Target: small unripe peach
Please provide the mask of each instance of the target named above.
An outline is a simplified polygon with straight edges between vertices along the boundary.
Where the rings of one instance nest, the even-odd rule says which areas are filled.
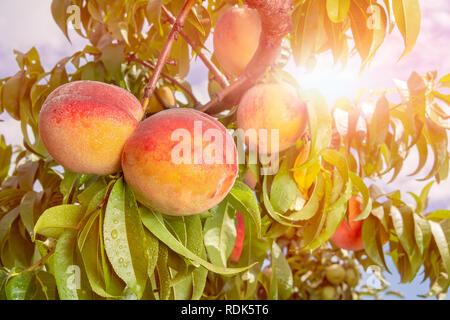
[[[54,90],[46,99],[40,112],[39,123],[39,132],[44,145],[51,156],[60,164],[68,170],[79,173],[105,175],[117,172],[120,168],[121,155],[125,142],[134,131],[143,115],[143,111],[140,103],[131,93],[119,87],[95,81],[75,81],[61,86]]]
[[[220,15],[214,30],[213,39],[214,53],[220,65],[230,74],[235,76],[239,76],[253,57],[258,47],[261,31],[261,21],[258,12],[254,9],[246,7],[232,7]]]
[[[346,276],[346,272],[344,268],[341,265],[337,264],[332,264],[326,268],[326,277],[329,282],[336,285],[340,283],[344,280]]]
[[[237,126],[246,137],[246,142],[249,147],[254,150],[257,148],[260,154],[280,152],[285,150],[294,145],[299,138],[303,135],[306,129],[308,121],[308,117],[305,103],[299,97],[295,89],[291,86],[285,83],[270,83],[268,84],[259,84],[247,91],[240,101],[237,112]]]
[[[351,287],[356,287],[359,282],[359,274],[355,269],[351,268],[346,270],[346,283]]]
[[[164,107],[168,108],[175,107],[177,103],[173,92],[169,87],[165,86],[163,86],[157,91],[160,98],[164,106]]]
[[[326,286],[322,288],[321,292],[321,296],[323,300],[336,300],[338,297],[337,292],[335,288],[331,286]]]
[[[238,174],[237,151],[233,139],[222,124],[213,118],[201,112],[192,109],[182,108],[163,110],[144,120],[125,144],[122,160],[122,165],[126,181],[134,191],[138,201],[147,206],[169,215],[190,215],[200,213],[210,209],[223,200],[232,187]]]

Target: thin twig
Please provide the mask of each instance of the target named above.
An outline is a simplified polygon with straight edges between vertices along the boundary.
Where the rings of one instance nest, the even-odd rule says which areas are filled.
[[[55,249],[56,248],[51,248],[46,255],[37,261],[37,262],[30,266],[22,272],[28,272],[33,270],[46,262],[47,259],[54,253]]]
[[[188,35],[182,30],[180,30],[179,33],[191,47],[196,53],[206,66],[213,75],[215,80],[224,88],[229,86],[229,82],[227,78],[212,62],[192,41]],[[164,13],[167,17],[169,22],[173,25],[176,21],[175,16],[162,4],[162,9]]]
[[[194,105],[200,105],[199,101],[196,98],[190,89],[185,86],[178,81],[178,80],[171,76],[162,72],[161,71],[160,75],[169,81],[174,85],[178,87],[191,97],[194,102]],[[148,62],[141,59],[137,57],[133,54],[129,54],[127,57],[128,60],[136,62],[151,70],[155,70],[155,66]]]
[[[169,34],[165,44],[161,52],[151,78],[149,82],[145,88],[143,101],[142,103],[144,110],[147,108],[150,98],[156,88],[157,82],[159,78],[163,68],[170,54],[171,49],[177,35],[182,28],[187,17],[193,5],[195,4],[196,0],[186,0],[184,5],[175,21]]]

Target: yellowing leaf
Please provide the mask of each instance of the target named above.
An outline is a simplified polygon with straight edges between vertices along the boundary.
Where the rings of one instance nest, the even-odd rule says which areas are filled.
[[[337,23],[344,21],[344,20],[347,16],[350,6],[350,0],[327,0],[326,3],[326,7],[328,15],[328,16],[332,22]]]
[[[420,31],[421,21],[421,12],[419,2],[418,0],[393,0],[392,2],[393,10],[397,25],[403,37],[405,45],[405,49],[400,59],[404,57],[410,53],[415,45]]]
[[[64,231],[64,229],[75,229],[78,223],[83,216],[84,210],[81,206],[75,205],[60,205],[48,209],[41,215],[34,228],[34,235],[39,234],[43,235],[47,237],[58,238]]]

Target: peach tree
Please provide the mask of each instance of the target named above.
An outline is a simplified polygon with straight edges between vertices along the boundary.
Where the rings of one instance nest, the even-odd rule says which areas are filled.
[[[446,180],[449,168],[448,139],[450,97],[444,93],[450,85],[450,76],[439,76],[435,70],[423,75],[413,72],[402,88],[379,92],[363,91],[356,99],[342,98],[330,107],[318,91],[304,91],[285,67],[291,56],[298,66],[313,67],[317,55],[330,50],[336,64],[345,64],[352,51],[361,56],[361,68],[367,68],[388,33],[396,26],[404,38],[404,56],[413,49],[420,29],[420,9],[417,0],[134,0],[130,1],[74,0],[53,0],[51,9],[55,22],[70,42],[69,26],[88,42],[84,49],[60,60],[51,70],[45,70],[35,47],[26,52],[14,51],[19,70],[13,75],[0,80],[0,110],[20,122],[24,147],[7,145],[2,135],[0,142],[0,299],[353,299],[390,293],[382,272],[398,272],[404,284],[420,276],[431,283],[428,296],[445,297],[450,283],[450,210],[427,211],[428,195],[433,184]],[[276,130],[276,137],[257,134],[235,139],[230,149],[235,164],[180,164],[169,161],[171,129],[184,128],[189,132],[194,119],[228,137],[242,129]],[[383,183],[397,179],[410,152],[419,152],[417,167],[411,175],[428,183],[423,190],[383,191]],[[201,103],[186,78],[193,63],[206,65],[210,102]],[[375,288],[361,282],[361,270],[374,270],[384,285]],[[266,141],[277,142],[277,155],[272,144],[252,162],[252,151]],[[372,112],[366,112],[360,105],[375,100]],[[386,256],[390,256],[397,271],[387,269]],[[432,169],[424,173],[428,158],[434,159]],[[415,204],[405,203],[406,191],[414,198]]]

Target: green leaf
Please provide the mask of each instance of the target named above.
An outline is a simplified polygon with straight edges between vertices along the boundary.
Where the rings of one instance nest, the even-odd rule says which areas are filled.
[[[159,248],[159,242],[157,238],[150,232],[146,229],[144,229],[144,230],[146,237],[148,262],[148,266],[147,271],[149,277],[153,275],[156,265],[157,265]]]
[[[259,206],[255,196],[252,189],[245,184],[240,181],[236,181],[233,187],[227,197],[227,199],[236,210],[242,214],[250,216],[252,220],[256,227],[257,233],[258,238],[261,237],[261,214]]]
[[[432,221],[429,221],[430,226],[432,235],[440,253],[445,270],[446,268],[447,275],[450,275],[450,257],[449,244],[447,240],[446,236],[440,224],[436,222]]]
[[[84,213],[84,209],[78,205],[60,205],[48,209],[43,212],[36,224],[34,228],[34,235],[39,234],[43,235],[47,237],[58,238],[65,230],[63,229],[75,229],[77,226]]]
[[[389,115],[389,103],[385,96],[383,96],[378,100],[376,105],[375,110],[370,120],[369,127],[369,149],[376,154],[378,153],[378,148],[385,142],[389,129],[390,120]]]
[[[77,300],[80,298],[78,293],[80,277],[76,270],[80,270],[76,264],[74,259],[76,243],[76,231],[70,229],[63,232],[59,237],[53,257],[52,262],[55,277],[59,295],[61,300]]]
[[[201,258],[188,249],[172,235],[165,225],[161,214],[147,208],[143,207],[141,209],[141,215],[143,223],[159,240],[167,245],[171,249],[177,253],[203,266],[210,271],[224,275],[233,275],[249,269],[253,266],[249,266],[240,268],[224,268],[210,263]]]
[[[307,104],[312,144],[310,159],[312,159],[324,150],[328,148],[331,142],[332,123],[330,111],[324,98],[318,91],[313,90],[305,92],[301,95]]]
[[[392,206],[390,211],[394,228],[401,245],[407,254],[410,259],[414,254],[416,248],[414,234],[415,236],[414,229],[415,227],[412,209],[408,208],[402,208],[401,212],[396,206]]]
[[[19,215],[20,212],[19,207],[17,207],[10,211],[6,214],[1,217],[0,222],[0,245],[3,245],[3,243],[10,229],[12,224]]]
[[[351,28],[356,49],[364,62],[369,58],[371,51],[373,40],[373,29],[369,29],[368,24],[370,17],[368,11],[371,1],[365,0],[358,1],[351,1],[349,16]]]
[[[20,206],[20,214],[21,220],[27,230],[30,234],[33,232],[34,225],[35,223],[34,219],[35,211],[35,202],[39,201],[39,200],[36,193],[32,191],[28,191],[23,197]]]
[[[440,209],[442,210],[437,210],[430,213],[426,216],[426,219],[438,222],[442,220],[449,219],[450,219],[450,210]]]
[[[12,118],[16,120],[20,120],[20,101],[25,82],[25,71],[20,71],[13,76],[14,77],[9,78],[3,86],[1,93],[2,93],[1,98],[1,104]]]
[[[296,65],[305,65],[311,57],[314,57],[316,49],[316,38],[319,28],[319,1],[311,0],[307,0],[295,10],[292,16],[293,24],[294,25],[291,40],[291,48],[292,48]]]
[[[278,172],[274,178],[272,182],[270,194],[270,200],[275,210],[284,213],[289,210],[296,199],[302,195],[291,175],[290,169],[293,165],[292,159],[288,159],[284,160]]]
[[[446,87],[450,87],[450,74],[448,74],[444,76],[439,80],[439,83]]]
[[[351,181],[347,181],[346,188],[342,194],[335,203],[329,206],[324,209],[324,214],[326,218],[325,225],[321,231],[318,237],[316,238],[305,247],[305,249],[313,250],[317,249],[320,245],[324,244],[335,232],[344,218],[345,216],[348,201],[352,194],[352,185]]]
[[[150,25],[152,24],[157,27],[161,36],[163,35],[163,29],[161,23],[161,6],[163,5],[162,0],[153,0],[148,2],[145,12],[147,20]]]
[[[284,217],[288,220],[295,221],[306,220],[310,219],[317,214],[320,206],[320,203],[323,198],[325,194],[325,188],[323,176],[319,173],[316,178],[316,182],[315,182],[313,191],[308,201],[300,211],[295,211]]]
[[[171,279],[168,267],[168,248],[163,243],[159,247],[158,259],[156,268],[158,273],[159,283],[160,284],[159,297],[160,300],[168,300],[171,292],[170,287]]]
[[[363,208],[361,213],[357,218],[353,219],[355,221],[362,220],[368,217],[372,209],[372,200],[370,197],[370,193],[366,185],[362,179],[354,173],[350,171],[349,176],[350,178],[354,187],[356,187],[363,197]]]
[[[364,220],[362,230],[362,238],[365,250],[368,256],[376,263],[381,267],[388,270],[385,260],[380,236],[381,230],[380,231],[381,224],[378,219],[370,215],[368,218]]]
[[[415,45],[417,39],[420,31],[421,23],[421,12],[419,2],[418,0],[392,0],[392,4],[393,10],[397,25],[403,37],[405,45],[405,49],[400,59],[404,57],[410,53]]]
[[[275,300],[285,300],[289,298],[292,294],[293,284],[293,277],[291,269],[283,253],[280,248],[274,240],[272,246],[271,254],[272,270],[270,285],[270,299]]]
[[[103,48],[102,54],[100,58],[109,74],[117,81],[119,81],[123,78],[121,68],[122,61],[124,56],[124,45],[120,44],[120,45],[116,44],[112,44]]]
[[[36,292],[36,287],[34,281],[33,283],[34,277],[34,273],[30,271],[24,271],[18,275],[13,277],[9,279],[6,285],[6,295],[8,300],[29,300],[33,297]]]
[[[440,168],[445,166],[445,163],[448,158],[448,149],[447,151],[448,142],[447,131],[430,120],[426,119],[425,126],[425,133],[427,140],[431,145],[434,155],[434,162],[433,166],[428,175],[424,178],[419,180],[422,181],[427,180],[439,173]]]
[[[144,230],[141,222],[136,200],[129,186],[124,184],[122,177],[115,184],[112,190],[106,207],[103,233],[106,253],[111,264],[114,270],[121,279],[125,281],[129,288],[140,298],[144,292],[147,279],[148,264],[146,259],[145,236]]]
[[[213,208],[213,216],[207,219],[206,218],[204,229],[204,244],[210,260],[213,264],[223,267],[227,267],[227,259],[233,250],[236,237],[236,228],[234,219],[235,215],[235,210],[231,207],[227,201],[222,201],[217,207]]]
[[[100,296],[110,298],[118,297],[121,292],[109,292],[103,274],[102,269],[98,266],[100,265],[101,253],[98,251],[102,249],[99,243],[99,216],[102,212],[98,211],[90,216],[78,238],[78,247],[80,251],[88,280],[93,291]]]
[[[12,146],[10,145],[6,145],[5,139],[3,135],[0,135],[0,184],[1,184],[8,174],[10,166],[12,153]],[[0,98],[1,96],[1,90],[0,92]]]
[[[295,227],[295,225],[286,221],[282,219],[283,215],[277,212],[272,206],[269,197],[267,189],[267,184],[268,176],[264,174],[262,190],[263,192],[263,202],[266,209],[270,216],[271,217],[276,221],[281,224],[287,226],[291,226]]]
[[[332,22],[337,23],[343,22],[347,16],[350,6],[350,0],[327,0],[326,3],[326,7],[328,16]]]
[[[67,20],[66,22],[67,16],[67,9],[71,2],[70,0],[53,0],[51,6],[51,10],[53,18],[57,24],[68,40],[70,43],[71,41],[68,35]]]

